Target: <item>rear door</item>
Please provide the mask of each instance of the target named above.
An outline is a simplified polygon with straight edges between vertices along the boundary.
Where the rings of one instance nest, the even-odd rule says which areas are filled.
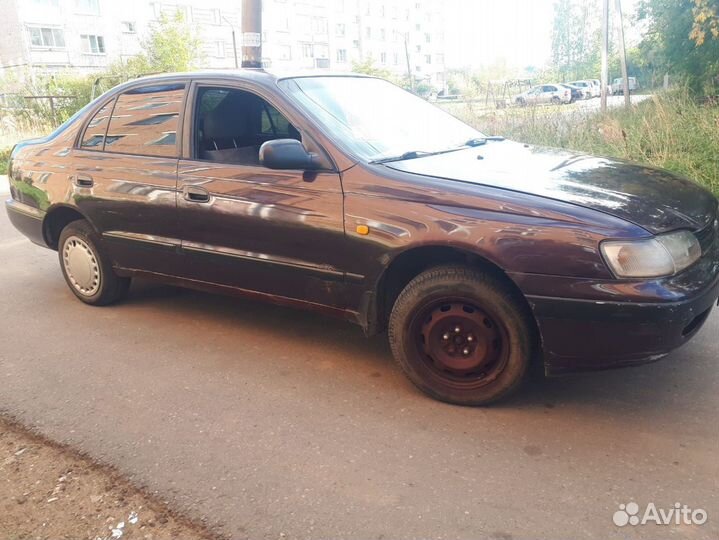
[[[258,89],[234,83],[193,83],[187,117],[192,119],[186,132],[185,156],[179,163],[178,188],[178,214],[184,262],[181,267],[184,277],[224,285],[271,296],[333,306],[345,307],[341,297],[344,274],[341,263],[345,249],[342,190],[339,175],[322,149],[304,134],[298,121],[290,121],[286,107],[262,94]],[[325,162],[324,170],[312,173],[299,170],[269,170],[259,164],[259,148],[264,141],[284,138],[297,138],[310,150],[322,156]]]
[[[180,125],[186,88],[186,83],[164,83],[132,88],[104,103],[88,123],[77,147],[73,151],[73,187],[77,206],[101,233],[113,262],[120,267],[172,274],[180,244],[176,218],[176,189],[179,148],[177,133]]]

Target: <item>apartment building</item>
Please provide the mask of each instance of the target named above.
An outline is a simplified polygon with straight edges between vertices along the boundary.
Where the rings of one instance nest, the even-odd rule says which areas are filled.
[[[443,87],[445,67],[444,50],[444,23],[440,0],[308,0],[302,1],[280,0],[263,0],[263,56],[273,67],[290,69],[305,68],[326,68],[336,70],[350,70],[353,62],[361,62],[371,58],[375,65],[388,70],[398,76],[412,75],[417,81],[425,81],[437,88]]]
[[[208,68],[227,69],[235,67],[235,52],[241,58],[241,0],[0,0],[0,9],[4,22],[4,31],[0,36],[0,75],[10,72],[49,72],[69,69],[84,73],[100,71],[117,60],[130,58],[141,51],[143,38],[163,14],[172,15],[179,10],[198,33],[203,45],[202,66]],[[444,30],[440,0],[263,0],[263,59],[266,65],[279,69],[315,69],[350,70],[353,63],[372,59],[374,64],[400,76],[411,73],[416,81],[424,81],[437,88],[444,86]],[[232,45],[235,32],[236,48]]]

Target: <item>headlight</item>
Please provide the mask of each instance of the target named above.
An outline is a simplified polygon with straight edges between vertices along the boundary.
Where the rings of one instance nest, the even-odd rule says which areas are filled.
[[[606,241],[601,243],[601,250],[606,261],[617,277],[628,278],[646,278],[667,276],[675,274],[690,266],[701,257],[701,247],[695,235],[688,231],[680,231],[663,235],[649,239],[622,241]]]

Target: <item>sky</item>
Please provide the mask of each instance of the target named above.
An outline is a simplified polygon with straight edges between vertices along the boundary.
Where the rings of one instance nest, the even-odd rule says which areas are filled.
[[[521,69],[530,66],[540,67],[549,61],[551,54],[551,39],[555,0],[443,0],[447,20],[448,30],[445,34],[446,60],[449,68],[476,67],[490,65],[504,59],[510,65]],[[638,0],[622,0],[624,15],[634,12]],[[601,0],[584,0],[588,2],[601,3]],[[627,40],[631,40],[631,28],[627,28],[629,35]]]

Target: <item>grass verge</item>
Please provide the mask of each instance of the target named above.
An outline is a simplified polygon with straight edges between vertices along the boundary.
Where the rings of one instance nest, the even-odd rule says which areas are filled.
[[[557,147],[629,160],[667,169],[693,179],[719,195],[719,107],[699,104],[684,93],[667,93],[654,96],[628,109],[618,108],[603,114],[579,110],[566,111],[564,107],[543,107],[502,110],[483,113],[467,109],[460,117],[484,133],[502,135],[512,139],[538,145]]]

